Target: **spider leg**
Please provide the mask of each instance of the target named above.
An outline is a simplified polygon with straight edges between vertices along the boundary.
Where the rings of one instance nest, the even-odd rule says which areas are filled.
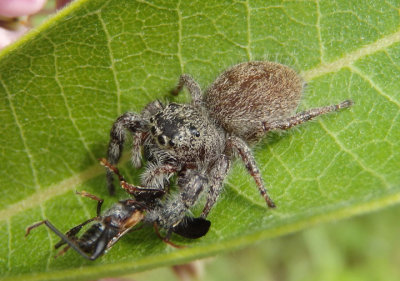
[[[205,186],[207,186],[208,182],[207,178],[203,176],[195,170],[188,170],[178,178],[178,185],[181,191],[177,194],[172,196],[160,206],[147,212],[146,220],[150,222],[156,222],[161,227],[169,230],[175,227],[183,220],[188,209],[190,209],[197,201]]]
[[[142,179],[141,182],[143,186],[147,186],[164,190],[168,187],[169,183],[169,179],[172,175],[178,171],[178,167],[174,165],[168,164],[148,163],[146,169],[142,175]]]
[[[139,186],[133,185],[127,182],[116,167],[109,163],[106,159],[102,158],[101,160],[100,158],[100,163],[107,168],[107,171],[118,176],[120,183],[121,186],[125,191],[134,196],[136,196],[144,192],[149,192],[154,193],[154,197],[159,197],[165,194],[165,192],[163,189],[151,188],[147,188]]]
[[[181,190],[180,193],[180,198],[182,203],[185,208],[185,212],[193,206],[197,201],[200,195],[204,188],[208,183],[208,179],[200,174],[200,173],[194,170],[188,170],[182,178],[178,178],[178,184]],[[179,220],[183,219],[183,215]]]
[[[135,132],[134,135],[131,153],[131,161],[133,166],[137,169],[141,168],[142,164],[141,160],[142,158],[142,147],[147,136],[147,133],[143,132]]]
[[[141,115],[144,119],[148,119],[153,115],[154,115],[158,112],[164,108],[164,106],[159,100],[155,100],[146,105],[144,109],[142,110]]]
[[[144,144],[149,133],[145,132],[137,131],[134,134],[132,150],[131,151],[131,161],[134,167],[138,169],[142,166],[141,160],[142,158],[142,147]],[[160,101],[156,100],[146,105],[146,107],[142,110],[141,115],[144,120],[148,119],[153,115],[164,108],[163,104]]]
[[[178,95],[178,93],[182,90],[184,86],[188,89],[191,95],[192,99],[192,103],[195,105],[201,105],[202,99],[201,89],[199,85],[190,75],[184,74],[182,75],[181,75],[178,83],[174,90],[173,89],[171,93],[174,95]]]
[[[228,139],[228,146],[237,150],[248,171],[254,179],[261,194],[270,208],[275,208],[275,204],[269,196],[266,189],[259,170],[256,163],[255,159],[250,149],[244,141],[237,137],[231,136]]]
[[[339,109],[347,108],[353,105],[353,101],[347,100],[339,104],[321,107],[309,109],[309,110],[301,112],[293,116],[286,119],[273,121],[274,122],[262,122],[263,127],[263,131],[266,132],[277,129],[286,130],[292,127],[296,126],[300,124],[308,121],[320,115],[341,110]]]
[[[113,165],[117,164],[121,156],[125,139],[125,130],[129,130],[133,134],[139,131],[144,132],[147,122],[143,117],[135,113],[127,112],[119,117],[114,123],[110,132],[110,141],[108,147],[107,158],[109,162]],[[114,194],[115,190],[113,183],[113,173],[107,169],[107,184],[110,194]]]
[[[226,155],[222,155],[216,162],[213,166],[210,172],[210,178],[209,189],[206,204],[201,214],[201,218],[206,218],[211,209],[216,202],[223,188],[223,182],[226,176],[229,171],[230,165],[230,160]]]

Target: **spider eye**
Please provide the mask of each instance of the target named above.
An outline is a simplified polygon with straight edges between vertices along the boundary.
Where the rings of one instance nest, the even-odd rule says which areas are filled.
[[[189,128],[191,134],[197,137],[201,136],[200,135],[200,133],[201,132],[197,131],[196,127],[192,126]]]
[[[158,135],[158,140],[159,144],[164,145],[166,144],[164,143],[166,143],[164,138],[161,134],[159,137]]]
[[[171,147],[175,146],[175,142],[172,140],[171,140],[168,142]]]
[[[150,129],[152,134],[155,135],[156,134],[156,130],[155,126],[152,126],[151,129]]]

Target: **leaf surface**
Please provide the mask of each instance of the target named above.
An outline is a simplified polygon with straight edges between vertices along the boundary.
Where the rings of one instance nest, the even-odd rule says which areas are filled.
[[[355,6],[349,1],[292,2],[274,1],[189,1],[109,1],[93,0],[75,2],[22,40],[0,54],[0,117],[2,130],[0,172],[1,195],[0,210],[0,276],[8,280],[46,280],[89,279],[122,274],[168,264],[177,263],[233,249],[266,238],[285,234],[319,222],[339,219],[381,208],[400,201],[400,46],[399,1],[363,1]],[[173,100],[168,94],[182,73],[192,74],[204,90],[222,70],[237,63],[252,60],[271,60],[286,64],[297,70],[308,84],[299,110],[336,103],[351,98],[356,103],[351,109],[324,116],[288,132],[271,135],[253,149],[264,179],[278,207],[272,211],[267,209],[252,180],[240,161],[236,162],[226,182],[226,187],[218,203],[209,216],[213,226],[205,238],[192,241],[173,236],[174,242],[189,246],[178,250],[163,244],[149,227],[127,235],[105,255],[94,262],[87,261],[72,251],[54,260],[53,246],[59,239],[44,227],[34,230],[28,238],[24,238],[25,228],[34,222],[47,218],[61,230],[65,231],[95,214],[95,202],[75,195],[74,190],[85,190],[104,198],[106,207],[118,200],[107,195],[103,170],[96,159],[105,156],[110,127],[115,119],[125,111],[139,111],[153,99]],[[135,171],[126,159],[123,172],[131,182],[138,183],[141,171]],[[124,192],[118,191],[117,198],[126,198]],[[175,100],[188,100],[184,95]]]

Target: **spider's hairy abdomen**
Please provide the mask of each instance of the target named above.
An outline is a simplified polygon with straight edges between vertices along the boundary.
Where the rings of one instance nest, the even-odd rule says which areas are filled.
[[[286,66],[274,62],[254,61],[239,64],[222,73],[208,89],[204,97],[205,105],[208,109],[212,117],[216,119],[227,132],[232,133],[246,141],[253,140],[258,140],[263,134],[254,137],[254,131],[260,131],[261,122],[280,120],[291,116],[295,112],[300,100],[302,91],[303,83],[301,79],[294,70]]]

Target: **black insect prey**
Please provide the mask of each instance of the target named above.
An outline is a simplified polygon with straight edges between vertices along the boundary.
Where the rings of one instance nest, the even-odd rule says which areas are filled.
[[[44,220],[34,224],[27,228],[26,233],[26,237],[31,230],[41,225],[45,225],[62,239],[55,246],[56,250],[63,245],[67,245],[59,252],[58,256],[64,253],[71,247],[84,257],[90,260],[95,260],[109,249],[123,236],[135,227],[139,223],[143,221],[149,223],[153,223],[146,219],[146,212],[155,208],[160,201],[158,199],[164,195],[164,191],[151,189],[141,189],[128,184],[116,168],[111,165],[103,158],[100,162],[113,172],[117,174],[120,180],[121,185],[130,190],[130,193],[136,197],[136,199],[127,199],[119,201],[101,215],[101,207],[104,200],[84,191],[76,193],[82,196],[90,198],[97,201],[97,212],[96,216],[70,229],[64,234],[60,231],[48,220]],[[170,231],[187,238],[195,239],[204,236],[208,231],[210,226],[210,222],[202,218],[194,218],[186,216],[181,222],[174,227],[170,229]],[[84,226],[90,222],[95,222],[79,237],[76,236]],[[163,239],[159,234],[155,224],[156,234],[167,243],[175,247],[180,247],[169,241],[169,236]]]

